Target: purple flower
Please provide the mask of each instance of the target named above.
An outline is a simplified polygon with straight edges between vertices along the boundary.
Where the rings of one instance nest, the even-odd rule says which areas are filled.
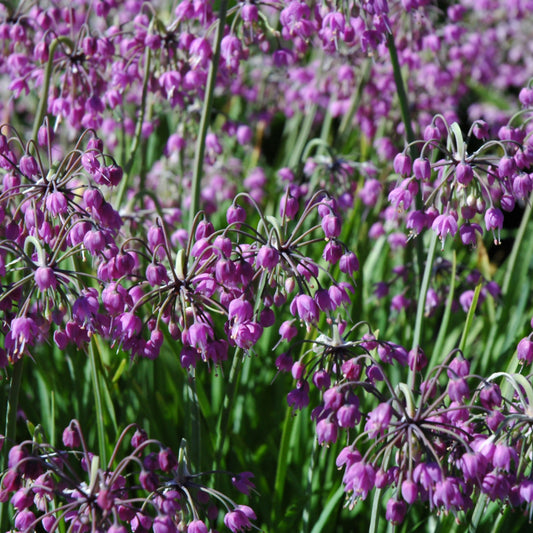
[[[358,461],[351,465],[346,471],[343,478],[343,482],[345,485],[345,492],[353,491],[355,497],[359,497],[364,500],[375,485],[376,475],[376,471],[372,464],[365,463],[362,461]]]
[[[517,350],[517,357],[520,362],[529,364],[533,363],[533,343],[529,337],[525,337],[518,343]]]
[[[303,294],[298,294],[293,300],[290,305],[290,311],[294,316],[298,316],[303,321],[308,324],[316,323],[318,321],[319,311],[317,304],[309,295]]]
[[[492,207],[486,211],[484,218],[487,231],[496,229],[500,230],[503,226],[503,221],[504,219],[503,214],[498,208]]]
[[[224,524],[234,533],[253,528],[249,518],[246,513],[242,510],[237,508],[233,511],[228,512],[224,517]]]
[[[251,480],[254,476],[254,474],[250,472],[243,472],[232,477],[232,482],[236,489],[240,492],[248,496],[251,490],[255,489],[255,485]]]
[[[256,266],[260,268],[262,267],[268,270],[272,270],[279,262],[279,254],[277,250],[270,246],[266,245],[260,248],[257,254],[256,259]]]
[[[35,516],[33,512],[26,509],[16,514],[15,518],[14,523],[16,529],[22,531],[29,531],[31,526],[35,521]]]
[[[309,385],[307,381],[297,381],[297,388],[288,393],[287,397],[287,401],[290,406],[296,409],[302,409],[309,404]]]
[[[459,183],[466,186],[471,182],[474,176],[472,166],[467,163],[461,162],[457,164],[455,171],[456,178]]]
[[[57,279],[54,272],[52,268],[45,266],[39,266],[35,271],[34,275],[36,284],[40,291],[43,292],[48,289],[56,289],[57,285]]]
[[[407,505],[403,501],[392,498],[387,501],[385,518],[394,525],[397,525],[402,523],[404,519],[407,512]]]
[[[431,166],[429,160],[426,158],[416,158],[413,164],[413,173],[416,178],[421,181],[427,181],[431,176]]]
[[[208,533],[208,529],[204,522],[200,520],[192,520],[194,521],[190,522],[187,528],[187,533]]]
[[[340,271],[352,276],[359,270],[359,262],[355,253],[351,252],[347,252],[341,256],[339,263],[339,267]]]
[[[473,247],[477,245],[477,237],[476,232],[482,235],[483,231],[479,224],[471,223],[462,224],[459,230],[460,235],[462,243]]]
[[[432,224],[432,229],[436,232],[440,239],[444,241],[447,235],[449,234],[453,237],[456,233],[458,228],[456,217],[452,215],[445,215],[441,214],[436,217]]]
[[[371,411],[368,415],[367,421],[365,425],[365,430],[370,438],[375,438],[384,434],[390,424],[392,413],[392,409],[389,403],[380,403],[376,408]]]
[[[325,235],[326,239],[331,239],[335,238],[339,236],[341,232],[341,222],[340,218],[332,214],[327,214],[322,218],[321,225]]]
[[[396,173],[404,176],[408,176],[411,172],[411,159],[406,153],[400,153],[395,156],[393,163],[393,168]]]
[[[319,444],[330,443],[335,443],[337,439],[338,430],[337,425],[327,419],[322,419],[317,423],[316,430],[318,442]]]

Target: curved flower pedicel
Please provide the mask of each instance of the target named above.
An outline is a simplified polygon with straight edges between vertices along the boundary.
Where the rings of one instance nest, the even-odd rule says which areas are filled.
[[[131,438],[131,446],[124,451],[127,434],[135,430],[135,425],[128,426],[119,436],[108,465],[102,465],[99,457],[88,450],[79,422],[73,420],[63,432],[63,449],[57,449],[46,443],[38,443],[34,440],[25,441],[12,447],[9,451],[8,469],[1,478],[0,498],[5,502],[9,499],[16,511],[15,530],[28,533],[40,526],[49,533],[58,531],[65,527],[70,531],[107,531],[116,533],[128,531],[187,531],[191,533],[206,533],[209,523],[215,524],[220,510],[224,515],[224,522],[230,531],[237,532],[250,529],[256,517],[250,506],[236,503],[225,494],[204,484],[203,479],[217,472],[191,474],[185,442],[181,444],[178,457],[166,446],[157,440],[149,439],[144,431],[137,428]],[[250,472],[234,475],[222,472],[232,476],[233,485],[247,496],[253,488]]]

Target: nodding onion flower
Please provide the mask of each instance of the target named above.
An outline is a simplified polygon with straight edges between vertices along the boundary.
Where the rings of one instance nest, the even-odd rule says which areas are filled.
[[[435,116],[426,130],[425,138],[414,143],[421,146],[418,158],[412,161],[406,149],[394,158],[394,171],[402,176],[402,181],[389,193],[389,200],[395,207],[409,212],[407,222],[414,233],[419,233],[425,227],[431,227],[443,241],[449,234],[452,238],[459,232],[462,242],[467,245],[476,245],[476,234],[483,234],[482,228],[475,220],[481,217],[486,230],[493,233],[495,242],[499,243],[501,229],[503,225],[503,212],[512,211],[517,201],[525,201],[533,187],[526,171],[532,161],[530,151],[524,143],[524,135],[502,135],[501,139],[482,142],[480,147],[473,149],[474,139],[479,143],[483,132],[483,122],[474,121],[465,139],[458,123],[449,124],[441,114]],[[437,154],[434,162],[431,154]],[[417,195],[421,198],[414,202]]]
[[[153,527],[155,531],[162,531],[164,526],[174,529],[189,525],[189,531],[207,531],[206,524],[216,521],[219,505],[224,513],[224,522],[233,531],[241,531],[244,523],[249,529],[256,515],[249,506],[236,504],[227,494],[206,485],[202,480],[215,474],[225,474],[231,476],[234,487],[247,496],[254,488],[249,471],[237,474],[216,471],[210,472],[192,473],[188,458],[186,441],[182,441],[177,458],[172,450],[159,441],[147,437],[146,432],[133,424],[125,428],[119,436],[107,465],[102,464],[100,457],[89,450],[78,421],[73,419],[63,432],[63,449],[58,449],[43,441],[42,437],[21,442],[9,450],[8,467],[2,476],[0,494],[4,502],[11,497],[11,503],[16,511],[14,522],[17,530],[30,533],[39,525],[51,533],[65,526],[70,531],[125,531],[125,526],[134,530]],[[124,441],[133,430],[130,448],[125,454]]]

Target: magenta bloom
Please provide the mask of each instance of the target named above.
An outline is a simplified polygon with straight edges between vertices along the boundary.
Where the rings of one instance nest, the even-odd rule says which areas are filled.
[[[203,521],[199,520],[192,520],[194,521],[190,522],[187,528],[187,533],[208,533],[208,531],[207,527]]]
[[[503,218],[504,220],[503,213],[498,208],[492,207],[486,211],[484,219],[485,219],[485,224],[488,231],[496,229],[501,229],[503,226]]]
[[[376,475],[376,469],[370,464],[359,461],[353,464],[347,469],[343,478],[343,482],[345,485],[345,491],[348,492],[353,490],[355,494],[364,500],[375,485]]]
[[[52,268],[45,266],[41,266],[36,269],[34,275],[36,284],[41,292],[43,292],[48,289],[55,289],[57,286],[57,279]]]
[[[319,445],[320,444],[335,443],[337,439],[338,429],[336,425],[332,422],[326,419],[322,419],[317,423],[316,430]]]
[[[224,524],[234,533],[246,530],[251,529],[252,525],[247,515],[243,511],[239,509],[235,509],[234,511],[231,511],[224,516]]]
[[[293,316],[297,316],[306,323],[310,324],[318,322],[319,311],[317,304],[309,295],[303,294],[299,294],[291,301],[290,310]]]
[[[457,232],[458,226],[456,218],[452,215],[438,215],[435,219],[432,224],[432,229],[436,232],[440,239],[444,240],[449,233],[453,238]]]
[[[517,347],[517,357],[519,361],[525,363],[529,364],[533,363],[533,343],[528,337],[524,337],[519,343]]]
[[[386,512],[386,519],[394,525],[397,525],[403,522],[407,511],[407,507],[406,503],[400,500],[394,499],[392,498],[387,501]]]
[[[365,425],[365,430],[368,434],[370,438],[375,438],[384,434],[390,424],[392,413],[392,409],[389,403],[381,403],[369,413],[367,421]]]

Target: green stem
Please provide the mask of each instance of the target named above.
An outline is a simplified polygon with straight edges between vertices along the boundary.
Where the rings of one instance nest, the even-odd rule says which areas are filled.
[[[228,0],[221,0],[220,4],[218,25],[215,38],[215,47],[212,61],[210,65],[207,82],[204,102],[195,152],[194,167],[191,189],[191,202],[189,216],[189,232],[192,232],[194,218],[199,209],[200,203],[200,188],[203,170],[205,147],[205,141],[211,115],[216,78],[220,56],[220,46],[224,31]]]
[[[98,368],[97,354],[93,346],[93,340],[89,344],[88,349],[91,371],[91,380],[92,378],[96,407],[96,421],[100,459],[102,464],[107,464],[106,445],[103,409],[100,385],[100,378]]]
[[[192,450],[192,455],[194,459],[194,467],[197,472],[202,470],[201,464],[202,456],[201,446],[202,442],[201,429],[201,420],[199,403],[196,382],[196,372],[194,371],[188,376],[187,385],[187,397],[189,405],[190,423],[190,445],[189,450]]]
[[[402,119],[404,125],[406,138],[409,147],[411,159],[414,160],[418,155],[418,150],[415,142],[415,136],[412,127],[412,123],[410,113],[410,108],[404,83],[393,35],[388,33],[387,40],[387,46],[389,51],[393,72],[400,108]],[[419,236],[416,240],[416,249],[418,273],[418,277],[423,270],[423,257],[424,253],[422,240]],[[416,197],[416,209],[421,210],[423,207],[421,189],[419,186],[419,191]]]
[[[442,351],[444,342],[447,337],[447,331],[450,319],[455,289],[455,280],[457,268],[457,260],[455,250],[453,254],[451,275],[449,287],[449,291],[444,312],[439,330],[438,336],[429,362],[427,371],[431,370],[435,365],[438,358]]]
[[[363,90],[370,76],[371,68],[373,63],[371,59],[366,59],[361,76],[355,92],[351,100],[349,109],[343,117],[338,130],[338,145],[343,146],[346,140],[348,133],[348,128],[360,103],[363,94]]]
[[[294,168],[298,165],[303,165],[304,161],[301,160],[305,149],[316,113],[317,109],[316,104],[310,104],[306,110],[297,141],[295,144],[290,156],[288,165],[290,168]]]
[[[502,286],[502,292],[505,296],[508,292],[511,281],[514,277],[513,275],[515,270],[516,263],[526,231],[530,218],[532,210],[533,194],[530,197],[523,215],[520,226],[518,230],[508,262]]]
[[[431,239],[429,247],[423,276],[420,288],[413,337],[412,349],[417,350],[420,346],[422,334],[423,318],[424,318],[426,298],[429,286],[435,255],[437,239],[437,234],[431,231]],[[411,371],[409,375],[409,387],[412,389],[414,385],[415,377],[415,371]]]
[[[43,122],[46,111],[48,100],[48,95],[53,67],[54,56],[57,46],[61,43],[65,43],[72,47],[72,42],[66,37],[58,37],[51,42],[49,49],[49,56],[44,73],[41,95],[34,120],[32,132],[32,139],[36,141],[39,129]]]
[[[288,407],[286,413],[278,455],[275,481],[274,486],[274,492],[271,519],[272,524],[279,522],[279,517],[282,516],[281,510],[289,457],[290,440],[295,418],[292,407]]]
[[[141,101],[139,109],[139,114],[136,125],[133,142],[132,143],[127,161],[124,167],[124,175],[119,188],[116,200],[116,206],[121,207],[128,183],[128,179],[134,163],[136,154],[140,144],[142,135],[142,130],[146,109],[146,103],[148,91],[148,83],[150,78],[151,54],[151,49],[147,48],[146,52],[145,65],[141,97]]]
[[[24,356],[13,364],[13,373],[10,386],[6,411],[5,438],[2,469],[3,472],[7,466],[8,453],[11,445],[14,445],[16,437],[16,420],[18,408],[18,403],[23,370],[24,360]],[[8,503],[0,503],[0,525],[3,531],[9,531],[9,519],[7,511]]]
[[[415,140],[414,131],[413,132],[409,108],[409,104],[398,57],[397,50],[395,44],[393,34],[388,34],[387,39],[387,46],[389,51],[397,93],[399,100],[401,116],[404,124],[406,137],[407,141],[410,146],[410,154],[413,160],[418,156],[416,146],[412,144]]]
[[[308,533],[310,526],[312,495],[312,484],[316,467],[317,459],[320,447],[315,436],[314,440],[312,453],[310,458],[307,476],[307,480],[306,495],[304,507],[302,514],[302,529],[303,533]]]
[[[379,519],[382,514],[380,511],[381,501],[383,494],[383,489],[375,489],[373,494],[371,516],[371,520],[369,528],[369,533],[375,533],[378,531]],[[385,451],[384,457],[382,466],[385,471],[388,467],[390,456],[390,451]]]
[[[530,221],[532,211],[533,193],[527,203],[518,231],[514,240],[513,247],[508,259],[504,276],[501,288],[503,301],[498,306],[497,313],[489,334],[481,360],[481,372],[485,372],[492,358],[496,341],[496,338],[501,331],[501,324],[508,321],[509,317],[503,314],[508,313],[515,305],[519,295],[516,291],[523,291],[523,284],[529,263],[530,254],[533,244],[530,231],[524,247],[524,241],[528,225]],[[522,256],[521,261],[517,263],[518,258],[521,252],[527,254],[527,260]]]
[[[240,383],[241,372],[243,365],[240,355],[240,350],[237,349],[234,355],[227,383],[229,388],[228,392],[225,396],[220,415],[218,419],[216,432],[217,438],[213,469],[215,470],[219,467],[222,456],[226,438],[228,431],[229,417],[236,398]]]

